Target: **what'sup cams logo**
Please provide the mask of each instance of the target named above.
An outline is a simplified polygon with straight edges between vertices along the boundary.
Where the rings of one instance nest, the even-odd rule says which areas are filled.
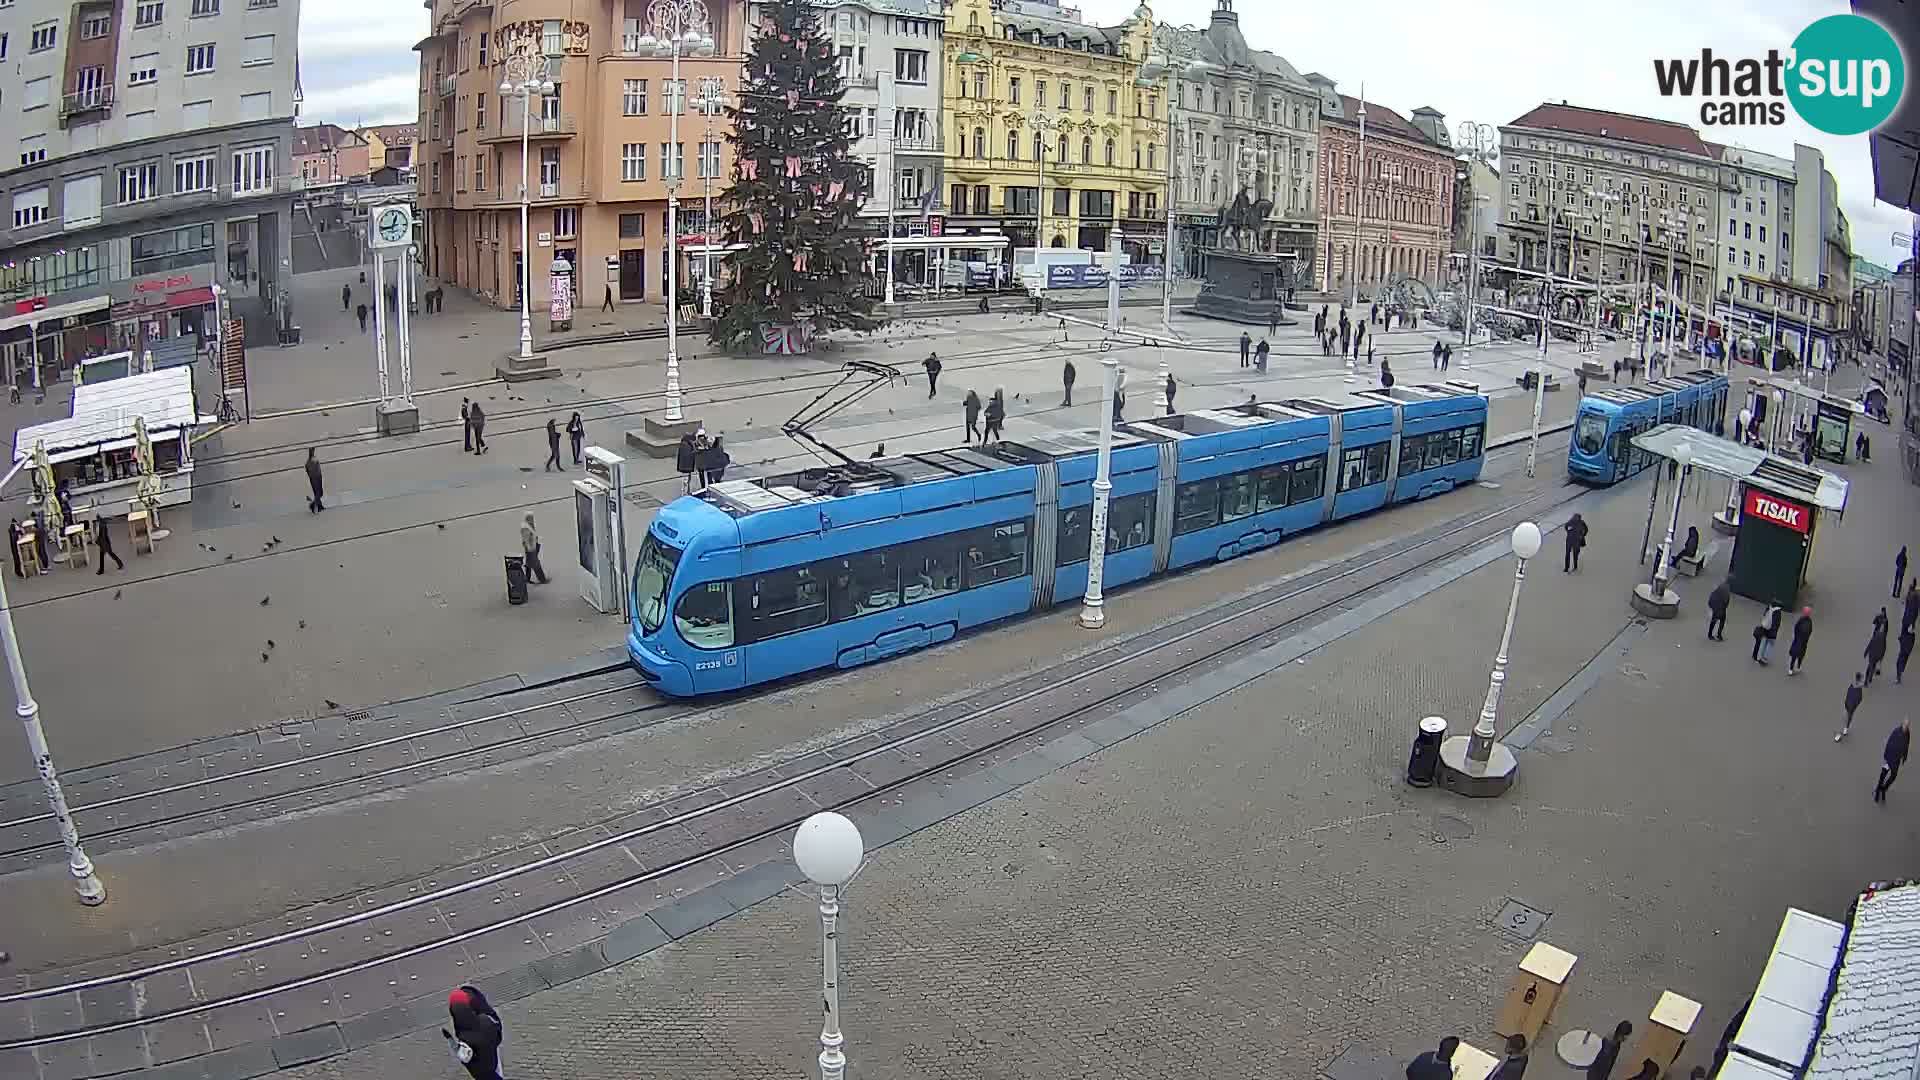
[[[1727,59],[1703,48],[1698,57],[1653,60],[1658,90],[1665,97],[1703,98],[1699,113],[1702,126],[1778,126],[1786,123],[1788,103],[1805,123],[1833,136],[1870,132],[1888,119],[1900,103],[1905,90],[1906,65],[1899,43],[1874,19],[1854,14],[1836,14],[1813,22],[1798,35],[1787,52],[1769,49],[1764,58]]]

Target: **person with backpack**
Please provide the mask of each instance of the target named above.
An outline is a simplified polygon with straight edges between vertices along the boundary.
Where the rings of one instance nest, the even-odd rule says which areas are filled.
[[[504,1027],[498,1014],[477,987],[465,985],[449,993],[448,1006],[452,1029],[442,1028],[441,1032],[455,1061],[462,1066],[473,1080],[501,1080],[500,1047],[504,1039]]]
[[[983,447],[989,439],[1004,440],[1003,429],[1006,413],[1006,406],[1003,388],[996,388],[986,405],[984,430],[981,441]]]

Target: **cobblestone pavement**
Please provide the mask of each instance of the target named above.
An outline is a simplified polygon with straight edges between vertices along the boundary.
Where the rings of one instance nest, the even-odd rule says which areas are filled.
[[[1808,596],[1820,621],[1806,673],[1793,680],[1747,661],[1743,632],[1758,610],[1737,602],[1727,645],[1703,641],[1703,600],[1713,578],[1685,580],[1682,619],[1642,627],[1627,608],[1647,507],[1644,481],[1600,499],[1581,573],[1560,574],[1557,536],[1528,573],[1501,722],[1539,732],[1522,756],[1522,782],[1503,800],[1480,803],[1401,785],[1413,720],[1437,712],[1463,728],[1479,711],[1512,569],[1502,559],[1346,638],[1147,733],[876,853],[842,910],[843,1003],[853,1068],[907,1077],[1312,1076],[1350,1046],[1407,1056],[1449,1030],[1489,1047],[1491,1014],[1525,945],[1491,925],[1510,897],[1550,913],[1541,936],[1582,956],[1549,1037],[1643,1015],[1667,988],[1706,1004],[1683,1068],[1705,1058],[1719,1029],[1750,992],[1786,905],[1837,916],[1863,881],[1898,873],[1917,836],[1911,791],[1878,808],[1868,798],[1880,739],[1904,712],[1900,690],[1875,687],[1848,743],[1831,742],[1841,691],[1887,586],[1882,571],[1917,518],[1894,464],[1848,467],[1856,488],[1845,521],[1826,521]],[[509,1008],[507,1058],[516,1077],[795,1076],[809,1069],[817,1026],[817,939],[811,903],[789,895],[650,956]],[[293,1071],[299,1077],[383,1078],[436,1068],[444,1049],[422,1034]],[[1527,719],[1591,662],[1591,686],[1566,710]],[[1700,520],[1721,502],[1710,487],[1688,500],[1685,520]]]

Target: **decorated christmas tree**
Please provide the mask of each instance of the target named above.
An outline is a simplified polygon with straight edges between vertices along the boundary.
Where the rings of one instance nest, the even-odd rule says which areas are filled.
[[[868,248],[854,223],[871,186],[866,167],[850,155],[851,137],[840,103],[845,89],[829,40],[822,34],[813,7],[804,0],[777,0],[759,5],[760,17],[745,61],[738,106],[728,110],[733,118],[734,176],[722,225],[729,242],[746,245],[726,257],[731,282],[717,294],[717,313],[709,336],[723,348],[771,347],[769,335],[796,335],[803,344],[815,330],[874,328],[873,301],[860,287]]]

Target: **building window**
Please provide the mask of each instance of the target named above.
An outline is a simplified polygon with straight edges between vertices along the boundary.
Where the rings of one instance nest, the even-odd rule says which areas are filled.
[[[1006,143],[1006,155],[1009,160],[1019,160],[1019,132],[1009,130],[1007,134]]]
[[[18,229],[40,224],[48,220],[49,214],[49,197],[48,190],[44,185],[37,188],[15,192],[13,198],[13,228]]]
[[[699,144],[699,153],[697,163],[698,175],[703,178],[718,178],[720,174],[720,143],[716,141],[704,141]]]
[[[645,181],[646,177],[644,143],[626,143],[622,145],[621,157],[622,181],[627,182]]]
[[[895,78],[899,82],[922,84],[927,83],[928,55],[925,51],[913,50],[897,50]]]
[[[243,53],[242,66],[251,66],[271,64],[274,58],[274,34],[247,36],[243,42]]]
[[[670,181],[684,179],[684,143],[672,144],[672,154],[669,158],[669,143],[660,143],[661,178]],[[557,172],[557,150],[556,154],[555,167]],[[546,164],[543,159],[543,171]]]
[[[1016,105],[1021,104],[1021,78],[1017,76],[1010,76],[1008,82],[1010,103]]]
[[[474,190],[483,193],[486,189],[486,179],[485,156],[477,153],[474,157]]]
[[[191,0],[190,15],[196,17],[218,15],[220,8],[220,0]]]
[[[44,135],[33,135],[21,139],[19,157],[21,165],[28,165],[44,161],[47,155]]]
[[[122,167],[119,173],[119,202],[123,204],[145,201],[156,197],[160,194],[158,180],[158,166],[154,162]]]
[[[1094,112],[1094,100],[1095,94],[1093,86],[1087,86],[1083,92],[1083,111],[1090,114]]]
[[[1062,110],[1069,110],[1071,107],[1071,84],[1063,82],[1060,87],[1059,103],[1058,107]]]
[[[578,208],[570,207],[563,207],[554,209],[553,224],[555,238],[571,238],[578,235]]]
[[[556,57],[564,55],[564,40],[562,20],[548,19],[542,21],[542,54],[549,57]]]
[[[644,236],[644,215],[639,213],[628,213],[618,215],[618,236],[622,239],[636,239]]]
[[[266,120],[270,117],[272,96],[270,90],[241,95],[239,103],[240,107],[240,119],[244,121]]]
[[[83,20],[81,31],[81,39],[87,40],[107,37],[111,31],[111,17],[107,15],[90,15]]]
[[[51,49],[55,46],[57,39],[57,23],[49,22],[34,27],[31,32],[30,45],[30,52],[39,52]]]
[[[157,73],[158,53],[147,53],[132,57],[129,62],[128,86],[138,86],[151,84],[157,81]]]
[[[174,172],[173,193],[178,194],[213,190],[214,186],[214,158],[210,153],[189,158],[175,159],[173,163]]]
[[[189,46],[186,53],[186,74],[190,75],[214,71],[215,44],[210,43]]]
[[[973,132],[972,144],[973,156],[977,159],[985,160],[987,158],[985,129],[977,126]]]
[[[624,79],[622,93],[623,116],[641,116],[647,114],[647,79]]]
[[[156,26],[162,21],[163,9],[162,0],[142,0],[136,5],[135,20],[135,28],[141,28]]]
[[[232,157],[232,187],[235,194],[269,191],[273,184],[273,146],[253,147],[235,151]]]
[[[482,92],[475,95],[475,129],[480,132],[485,132],[487,128],[487,94]]]
[[[1090,136],[1083,136],[1081,148],[1081,162],[1084,164],[1092,164],[1092,141]]]
[[[1116,115],[1118,104],[1118,92],[1110,89],[1107,95],[1107,110],[1108,115]]]
[[[1114,166],[1116,163],[1116,147],[1115,140],[1110,138],[1105,141],[1104,154],[1104,163],[1108,166]]]

